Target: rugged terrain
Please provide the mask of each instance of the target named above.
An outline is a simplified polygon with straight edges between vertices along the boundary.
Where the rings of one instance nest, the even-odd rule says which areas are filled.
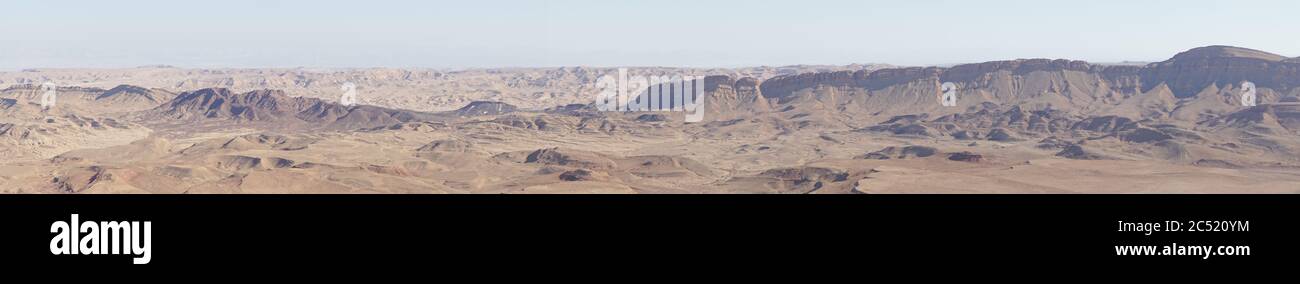
[[[705,121],[687,124],[680,112],[598,112],[592,105],[597,77],[617,72],[608,68],[513,69],[449,71],[373,69],[351,70],[197,70],[162,67],[109,70],[30,70],[0,74],[0,132],[0,191],[12,193],[1300,193],[1300,61],[1267,52],[1213,45],[1182,52],[1165,61],[1142,65],[1109,65],[1067,60],[1029,59],[938,67],[810,66],[721,69],[631,68],[644,75],[681,74],[706,75]],[[43,82],[57,82],[58,105],[47,110],[39,104]],[[357,86],[358,105],[339,104],[340,86],[350,81]],[[956,107],[940,104],[942,83],[956,85]],[[1245,82],[1256,85],[1257,106],[1242,105]]]

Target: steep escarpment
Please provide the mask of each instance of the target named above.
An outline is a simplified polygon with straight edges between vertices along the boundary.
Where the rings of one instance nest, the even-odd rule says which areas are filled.
[[[750,116],[757,113],[769,112],[773,107],[762,93],[760,85],[756,79],[747,77],[736,79],[726,76],[709,76],[704,79],[705,91],[708,95],[705,99],[704,106],[707,119],[727,119],[744,116]]]
[[[1179,98],[1192,96],[1209,85],[1223,86],[1237,85],[1244,81],[1251,81],[1261,89],[1270,89],[1280,92],[1300,87],[1300,63],[1282,56],[1261,51],[1227,46],[1208,46],[1194,49],[1181,53],[1166,61],[1149,65],[1142,69],[1142,78],[1146,85],[1151,86],[1162,83],[1167,84]]]
[[[802,98],[835,92],[845,112],[874,116],[894,116],[912,113],[948,114],[961,112],[988,103],[1003,105],[1019,105],[1035,109],[1060,109],[1083,112],[1096,112],[1137,92],[1139,81],[1128,77],[1128,72],[1105,72],[1106,67],[1079,61],[1034,59],[960,65],[949,68],[938,67],[885,69],[872,72],[839,72],[778,77],[763,83],[762,91],[765,96],[781,102],[796,102]],[[953,83],[956,106],[947,107],[940,103],[943,92],[942,83]]]
[[[845,110],[874,115],[897,115],[909,113],[928,113],[935,114],[958,113],[985,103],[1022,106],[1034,109],[1054,109],[1080,114],[1099,114],[1107,112],[1146,117],[1168,116],[1177,100],[1198,97],[1208,86],[1237,93],[1242,82],[1251,81],[1259,88],[1260,103],[1277,102],[1300,86],[1300,66],[1293,59],[1255,50],[1222,46],[1212,46],[1194,49],[1181,53],[1166,61],[1143,66],[1100,65],[1068,60],[1028,59],[958,65],[949,68],[933,67],[896,68],[873,71],[844,71],[780,76],[760,83],[760,94],[780,104],[798,101],[800,97],[829,93],[842,93]],[[957,107],[943,107],[938,100],[942,93],[940,84],[946,82],[955,83]]]

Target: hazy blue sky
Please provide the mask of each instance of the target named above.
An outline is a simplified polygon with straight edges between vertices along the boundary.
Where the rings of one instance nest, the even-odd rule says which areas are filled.
[[[0,15],[0,68],[59,67],[128,67],[158,63],[189,67],[423,67],[446,68],[536,66],[670,66],[725,67],[767,65],[878,63],[925,65],[1036,57],[1079,59],[1093,61],[1159,61],[1191,47],[1219,44],[1243,46],[1291,56],[1300,56],[1300,1],[1110,0],[1038,1],[1002,0],[968,1],[736,0],[657,1],[509,0],[423,1],[407,0],[234,0],[208,1],[144,0],[5,0]]]

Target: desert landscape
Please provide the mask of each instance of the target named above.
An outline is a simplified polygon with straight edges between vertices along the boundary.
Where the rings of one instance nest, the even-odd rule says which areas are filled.
[[[1300,59],[1229,45],[1194,48],[1150,64],[1102,64],[1060,59],[1023,59],[937,67],[869,65],[726,68],[627,68],[642,75],[705,75],[705,121],[686,123],[681,112],[608,112],[593,107],[597,78],[617,72],[617,68],[570,67],[445,70],[423,69],[191,69],[162,66],[116,69],[31,69],[0,74],[0,193],[468,193],[823,194],[996,193],[1092,194],[1109,193],[1300,193]],[[341,86],[354,84],[358,104],[340,104]],[[58,93],[53,106],[42,105],[47,91]],[[1258,102],[1242,103],[1245,93],[1253,94]],[[956,95],[950,106],[942,103],[946,93]]]

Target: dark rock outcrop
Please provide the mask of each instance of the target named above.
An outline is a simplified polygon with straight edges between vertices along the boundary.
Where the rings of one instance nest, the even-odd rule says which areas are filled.
[[[857,157],[860,159],[872,159],[879,160],[898,159],[921,158],[929,157],[938,154],[938,149],[932,147],[918,146],[908,146],[904,147],[887,147],[881,150]]]
[[[984,159],[983,155],[976,154],[971,152],[959,152],[957,153],[952,153],[948,154],[948,160],[954,161],[976,163],[982,162]]]
[[[1119,133],[1119,138],[1124,141],[1135,143],[1149,143],[1163,141],[1173,139],[1173,137],[1159,130],[1145,127],[1141,127]]]
[[[501,102],[479,101],[475,101],[455,111],[454,113],[459,116],[492,116],[506,114],[514,112],[518,110],[516,106]]]
[[[765,171],[759,176],[771,177],[786,180],[817,180],[840,181],[844,181],[848,175],[845,171],[835,169],[816,167],[804,167],[800,168],[794,168],[774,169]]]
[[[662,114],[644,114],[637,117],[635,121],[642,122],[662,122],[667,120],[666,116]]]
[[[1006,129],[1002,128],[993,128],[989,133],[987,138],[991,141],[1008,142],[1022,141],[1023,140]]]
[[[595,153],[557,148],[535,150],[526,157],[525,163],[531,163],[558,166],[563,166],[593,170],[606,170],[616,168],[616,163],[610,159],[601,155]]]
[[[1097,160],[1104,159],[1103,156],[1092,152],[1086,149],[1081,145],[1073,144],[1069,145],[1064,149],[1056,154],[1056,156],[1065,158],[1069,159],[1082,160]]]
[[[558,176],[560,180],[565,181],[603,181],[608,179],[608,175],[601,172],[595,172],[590,170],[584,169],[578,169],[567,171],[562,173]]]

